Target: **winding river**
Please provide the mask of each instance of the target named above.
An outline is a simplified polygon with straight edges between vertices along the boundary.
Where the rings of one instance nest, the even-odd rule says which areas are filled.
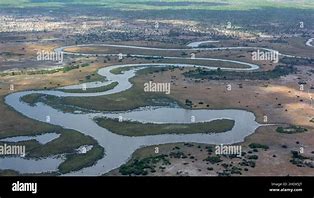
[[[245,137],[253,133],[260,125],[255,120],[255,115],[251,112],[240,110],[231,109],[225,110],[191,110],[175,107],[144,107],[130,111],[121,112],[75,113],[68,113],[62,112],[47,105],[42,103],[37,103],[34,107],[20,100],[23,96],[34,93],[45,94],[62,97],[86,97],[107,95],[121,92],[133,87],[129,79],[135,76],[138,70],[149,67],[164,67],[168,66],[189,67],[202,67],[210,69],[217,69],[217,67],[213,67],[198,65],[163,63],[164,64],[149,63],[145,64],[130,64],[116,65],[102,68],[98,70],[98,74],[105,77],[106,81],[86,83],[87,88],[103,86],[113,82],[119,82],[113,89],[104,92],[86,93],[71,93],[63,92],[62,89],[75,89],[82,88],[82,85],[75,85],[59,88],[55,90],[36,90],[17,92],[10,94],[5,97],[5,103],[24,115],[35,120],[46,122],[46,116],[50,115],[50,123],[64,127],[64,128],[73,129],[92,137],[105,149],[105,155],[94,165],[66,175],[101,175],[120,166],[128,161],[134,151],[144,146],[182,142],[190,142],[210,144],[230,144],[243,142]],[[121,116],[125,119],[142,122],[161,123],[191,123],[191,116],[195,116],[195,122],[206,122],[223,118],[235,120],[235,126],[229,131],[222,133],[200,134],[168,134],[134,137],[118,135],[113,133],[108,130],[97,125],[93,119],[100,116],[114,118]],[[0,169],[11,169],[25,173],[38,173],[43,172],[56,171],[58,166],[64,159],[62,157],[53,156],[46,158],[37,160],[33,159],[26,159],[22,157],[5,157],[0,160]],[[133,49],[173,51],[174,50],[205,50],[209,51],[213,50],[261,49],[272,51],[272,49],[252,47],[234,47],[212,48],[198,48],[198,46],[204,42],[189,43],[190,48],[184,49],[169,49],[134,46],[105,44],[97,45],[92,44],[88,45],[77,45],[80,46],[96,46],[117,47]],[[260,66],[253,64],[244,62],[225,59],[203,58],[195,58],[195,59],[220,61],[240,64],[245,66],[245,68],[220,68],[226,70],[248,71],[257,70]],[[118,54],[98,54],[76,53],[64,51],[70,46],[54,49],[57,51],[61,51],[65,54],[84,56],[118,56]],[[114,74],[110,72],[113,68],[130,67],[130,69],[125,71],[120,74]],[[19,137],[4,139],[8,141],[19,141]],[[186,59],[181,57],[162,57],[166,59]],[[153,57],[146,55],[134,54],[130,56],[145,57]],[[29,140],[33,137],[27,137]],[[291,56],[287,55],[280,54],[284,56]]]

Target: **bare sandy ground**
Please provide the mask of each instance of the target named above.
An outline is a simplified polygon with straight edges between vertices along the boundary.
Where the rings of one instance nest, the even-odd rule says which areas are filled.
[[[184,103],[186,98],[194,102],[193,108],[234,108],[245,109],[255,113],[258,122],[263,124],[265,114],[268,118],[267,124],[277,124],[273,126],[261,127],[253,134],[246,138],[245,142],[239,143],[245,153],[251,150],[248,145],[252,143],[259,143],[269,146],[269,150],[260,150],[254,154],[258,156],[255,167],[244,171],[243,166],[241,171],[242,175],[257,176],[275,176],[298,175],[314,175],[313,168],[307,167],[299,167],[291,163],[292,156],[291,151],[300,151],[301,146],[304,150],[303,155],[308,157],[313,160],[314,158],[314,124],[308,121],[314,116],[314,108],[311,104],[310,96],[313,91],[311,92],[310,87],[314,84],[314,80],[309,74],[310,67],[298,67],[301,71],[296,74],[290,75],[276,80],[266,81],[235,81],[231,82],[221,81],[206,81],[196,82],[191,79],[185,79],[182,75],[182,71],[178,70],[156,73],[143,77],[143,82],[150,80],[157,82],[172,82],[171,87],[171,96],[179,100]],[[175,144],[171,145],[158,145],[163,154],[168,154],[173,150],[169,147],[180,146],[183,153],[193,155],[195,159],[170,159],[171,165],[167,165],[164,169],[159,169],[154,173],[150,173],[150,175],[188,175],[193,176],[206,175],[210,176],[215,175],[223,170],[222,163],[232,164],[239,167],[239,159],[233,159],[223,158],[223,162],[215,165],[209,164],[203,161],[208,155],[204,148],[200,150],[197,146],[185,148],[180,144]],[[284,134],[276,132],[276,127],[282,124],[293,124],[305,127],[309,130],[305,133],[291,134]],[[155,155],[153,147],[141,148],[134,154],[133,158],[142,158]],[[301,91],[297,80],[301,80],[307,83],[304,87],[304,91]],[[119,171],[115,170],[107,174],[110,175],[119,175]],[[232,91],[227,91],[226,86],[230,83],[232,86]],[[214,170],[207,170],[210,166]],[[241,83],[243,88],[238,88]]]
[[[146,76],[144,81],[152,80],[156,82],[171,82],[171,92],[170,96],[180,100],[183,104],[187,98],[193,102],[193,108],[212,108],[216,109],[233,108],[245,109],[254,112],[257,117],[257,122],[264,123],[264,116],[268,116],[267,123],[275,124],[280,123],[286,123],[300,125],[308,127],[313,127],[313,123],[309,122],[310,118],[314,115],[314,104],[311,105],[311,97],[314,97],[314,90],[309,88],[314,85],[314,80],[308,74],[309,67],[299,67],[300,73],[291,75],[274,80],[266,81],[218,81],[198,80],[186,78],[181,74],[188,69],[182,71],[178,69]],[[307,82],[302,92],[298,81]],[[227,90],[228,85],[231,85],[231,91]]]

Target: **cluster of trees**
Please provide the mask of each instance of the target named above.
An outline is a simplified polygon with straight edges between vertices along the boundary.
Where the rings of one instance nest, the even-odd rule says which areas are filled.
[[[279,133],[300,133],[308,131],[306,130],[308,129],[298,126],[292,125],[288,127],[279,127],[275,130]]]
[[[191,100],[187,99],[185,101],[185,105],[191,108],[193,104]]]
[[[305,160],[310,158],[303,156],[297,151],[291,151],[292,155],[292,159],[289,161],[293,164],[299,167],[309,166],[308,165],[310,164],[305,164],[304,161]]]
[[[274,70],[268,71],[248,72],[228,71],[224,71],[219,68],[216,70],[208,70],[203,68],[199,68],[184,73],[184,76],[190,78],[202,79],[217,80],[268,80],[281,77],[281,76],[285,76],[289,74],[294,73],[297,71],[293,66],[284,66],[278,65]]]
[[[252,143],[248,146],[253,149],[260,148],[265,149],[265,150],[269,149],[269,146],[257,143]]]
[[[203,160],[208,161],[213,164],[218,163],[222,161],[220,158],[220,156],[209,156],[205,159]]]
[[[314,59],[297,58],[284,57],[285,58],[281,58],[280,61],[281,63],[289,65],[313,65],[314,63]]]
[[[123,165],[119,168],[119,172],[123,175],[147,175],[149,170],[152,172],[156,172],[154,163],[155,164],[159,162],[163,162],[161,163],[165,165],[171,164],[170,163],[168,159],[166,159],[167,155],[160,155],[153,157],[149,157],[142,159],[135,159],[132,163]]]

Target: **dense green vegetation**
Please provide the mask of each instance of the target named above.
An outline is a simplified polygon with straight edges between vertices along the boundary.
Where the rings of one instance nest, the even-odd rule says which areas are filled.
[[[51,74],[59,72],[63,70],[62,68],[56,68],[58,69],[43,70],[29,71],[25,70],[15,71],[10,72],[0,73],[0,76],[7,76],[24,75],[28,75],[45,74]]]
[[[311,158],[302,155],[297,151],[291,151],[292,157],[293,158],[289,161],[293,164],[299,167],[307,167],[314,168],[314,165],[311,163],[306,163],[305,160],[309,160]]]
[[[222,161],[220,157],[221,156],[209,156],[205,159],[203,160],[208,161],[211,163],[214,164],[218,163]]]
[[[226,166],[226,168],[222,171],[217,172],[218,174],[218,176],[231,176],[233,174],[242,175],[242,168],[240,168],[235,166],[231,166],[231,167]]]
[[[185,152],[180,151],[172,151],[174,152],[170,152],[169,157],[171,158],[175,158],[180,159],[180,158],[184,159],[187,158],[187,155],[183,153]]]
[[[58,168],[61,173],[63,174],[82,169],[82,168],[92,166],[98,160],[102,158],[104,154],[104,150],[101,146],[97,145],[96,145],[89,151],[84,154],[67,154],[66,156],[66,160],[62,163],[60,164]]]
[[[156,164],[160,163],[163,165],[169,165],[170,163],[168,159],[166,159],[167,155],[157,155],[159,156],[154,156],[148,157],[141,159],[135,159],[130,162],[126,163],[128,164],[123,165],[119,168],[119,172],[123,175],[147,175],[149,170],[151,172],[156,172],[155,167],[156,169]]]
[[[130,89],[119,93],[104,96],[90,97],[58,97],[49,95],[37,94],[33,94],[27,95],[21,98],[23,101],[33,105],[38,102],[43,102],[54,108],[60,109],[65,111],[74,109],[70,107],[76,106],[80,108],[93,110],[110,111],[129,110],[145,106],[167,106],[176,102],[171,98],[167,95],[163,93],[154,93],[152,92],[148,94],[143,90],[143,84],[137,82],[136,84],[134,79],[130,79],[131,83],[135,83]]]
[[[0,176],[16,176],[20,175],[20,173],[16,171],[12,170],[0,170]]]
[[[4,128],[0,130],[0,138],[12,137],[22,135],[37,135],[41,134],[48,133],[56,132],[62,130],[62,128],[57,126],[55,126],[45,123],[36,121],[34,125],[26,126],[25,125],[23,129],[19,128],[19,126],[13,126],[12,129],[4,129]]]
[[[109,130],[114,133],[122,135],[131,136],[155,135],[160,134],[176,134],[207,133],[216,133],[225,132],[232,129],[235,121],[226,119],[214,120],[210,122],[201,123],[179,124],[165,124],[143,123],[131,121],[127,121],[119,122],[118,119],[102,118],[96,118],[95,120],[97,124]]]
[[[117,74],[122,74],[123,72],[128,71],[134,68],[135,67],[116,67],[118,68],[114,68],[109,71],[113,74],[119,75]]]
[[[41,94],[30,94],[22,97],[21,100],[27,103],[32,106],[36,105],[36,103],[41,102],[42,102],[56,109],[62,110],[64,112],[73,112],[78,110],[80,111],[84,110],[84,112],[88,112],[90,110],[86,109],[82,109],[72,105],[67,104],[63,104],[62,101],[63,98],[51,95]]]
[[[244,160],[239,163],[241,166],[248,166],[254,168],[256,164],[256,162],[252,160],[250,160],[242,159]]]
[[[61,71],[65,72],[63,73],[70,71],[74,69],[79,69],[81,67],[86,67],[90,65],[89,63],[84,63],[80,65],[79,64],[75,65],[69,65],[62,68],[61,67]]]
[[[258,156],[256,155],[249,155],[248,154],[247,159],[251,159],[256,160],[258,159]]]
[[[51,155],[54,155],[66,153],[71,153],[75,152],[75,148],[76,149],[83,145],[96,145],[97,143],[95,140],[90,137],[75,131],[71,130],[63,130],[59,138],[57,138],[48,143],[43,145],[39,145],[39,146],[32,149],[30,151],[27,156],[28,157],[34,157],[36,158],[47,157]]]
[[[84,63],[80,65],[69,65],[64,67],[51,69],[46,69],[30,70],[24,69],[26,70],[20,70],[8,72],[4,72],[0,73],[0,76],[5,76],[26,75],[30,75],[47,74],[53,74],[61,71],[65,73],[66,72],[76,69],[78,69],[81,67],[86,67],[90,65],[89,63]],[[91,74],[94,75],[96,74]]]
[[[80,89],[62,89],[61,91],[69,93],[87,93],[104,92],[112,89],[118,85],[118,82],[113,82],[109,84],[104,86],[92,88],[87,88],[86,90]]]
[[[285,76],[289,74],[294,73],[297,71],[293,66],[277,66],[276,68],[270,71],[247,72],[229,71],[224,71],[219,68],[216,70],[207,70],[202,68],[198,68],[184,73],[184,76],[191,78],[201,79],[218,80],[268,80],[281,77],[281,76]]]
[[[307,131],[307,129],[299,126],[291,125],[292,126],[284,127],[277,127],[276,131],[279,133],[285,133],[289,134],[298,133],[302,133]]]
[[[27,155],[25,156],[28,158],[43,158],[55,155],[66,153],[74,153],[76,149],[83,145],[97,145],[96,141],[90,137],[82,134],[78,132],[72,130],[68,130],[64,129],[61,133],[60,137],[57,138],[48,143],[43,145],[38,142],[35,140],[21,141],[16,144],[19,145],[24,145],[26,148]],[[14,143],[6,142],[6,144],[12,144]]]
[[[96,161],[102,157],[104,153],[104,149],[98,145],[96,141],[90,137],[80,133],[73,130],[65,129],[61,129],[58,131],[54,131],[60,133],[60,137],[57,138],[43,145],[35,140],[21,141],[17,143],[5,142],[7,144],[21,145],[25,146],[26,150],[26,158],[43,158],[55,155],[66,154],[66,160],[60,164],[59,169],[60,173],[67,173],[73,171],[78,170],[85,167],[93,165]],[[93,145],[93,148],[85,154],[79,154],[75,150],[84,145]],[[6,171],[2,174],[9,174],[10,172]]]
[[[260,148],[265,149],[265,150],[269,149],[269,146],[257,143],[252,143],[248,146],[253,149]]]
[[[38,102],[39,102],[40,97],[44,96],[41,94],[29,94],[24,96],[20,99],[24,102],[27,103],[32,106],[33,106]]]

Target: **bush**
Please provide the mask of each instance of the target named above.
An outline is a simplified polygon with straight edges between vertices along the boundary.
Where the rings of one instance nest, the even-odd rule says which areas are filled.
[[[279,133],[288,133],[286,134],[300,133],[308,131],[306,128],[303,128],[299,126],[292,125],[288,127],[277,127],[276,131]]]
[[[220,156],[210,156],[206,158],[205,161],[208,161],[213,164],[218,163],[222,161],[220,158]]]
[[[256,143],[252,143],[248,146],[253,149],[260,148],[262,148],[266,150],[269,149],[269,146],[261,144]]]
[[[256,155],[249,155],[248,158],[249,159],[257,160],[258,158],[258,156]]]

